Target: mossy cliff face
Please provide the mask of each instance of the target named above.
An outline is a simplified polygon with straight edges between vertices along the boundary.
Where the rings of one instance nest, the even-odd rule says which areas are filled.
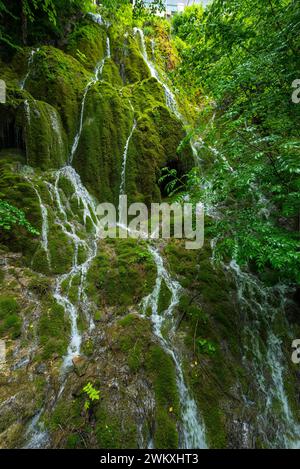
[[[256,380],[265,373],[270,386],[269,392],[271,397],[274,391],[268,367],[270,358],[269,341],[268,337],[270,326],[268,321],[261,321],[257,330],[258,321],[253,310],[254,317],[246,317],[239,297],[236,291],[237,287],[234,275],[212,260],[212,253],[208,240],[198,253],[187,251],[180,240],[172,240],[165,250],[171,271],[186,289],[179,303],[178,314],[181,319],[177,337],[184,355],[186,376],[196,398],[205,423],[208,446],[212,448],[268,447],[275,444],[274,429],[268,426],[264,429],[256,423],[263,421],[262,416],[266,412],[265,396],[261,397]],[[299,378],[296,368],[290,361],[290,341],[287,330],[293,331],[293,336],[298,334],[299,328],[292,320],[288,326],[285,315],[297,311],[297,305],[288,301],[285,308],[280,312],[274,314],[272,327],[282,343],[283,357],[277,356],[276,368],[287,362],[288,375],[283,376],[283,385],[291,411],[297,425],[299,418],[296,402],[298,396],[295,392]],[[286,416],[282,417],[282,405],[278,399],[273,399],[271,414],[275,416],[274,426],[283,418],[283,429],[286,422]],[[257,292],[254,298],[250,288],[244,295],[248,305],[253,301],[263,303]],[[246,346],[244,333],[246,328],[252,328],[255,332]],[[253,371],[253,364],[259,359],[258,352],[263,358],[259,370]],[[260,343],[260,352],[254,347],[257,339]],[[278,302],[278,297],[274,296],[273,301]]]
[[[119,190],[124,149],[133,124],[133,119],[137,120],[137,128],[130,143],[127,168],[128,182],[127,192],[130,197],[148,202],[161,198],[157,183],[160,168],[171,162],[182,172],[193,165],[191,151],[187,149],[181,154],[176,151],[185,135],[182,125],[165,106],[165,95],[162,85],[152,78],[141,54],[139,42],[130,29],[123,35],[118,34],[114,28],[107,29],[86,19],[80,22],[65,40],[64,51],[51,46],[44,46],[32,50],[28,49],[18,52],[10,64],[3,67],[8,81],[8,105],[2,108],[3,120],[1,131],[4,148],[20,148],[26,155],[27,164],[44,170],[62,167],[68,160],[75,136],[81,126],[81,110],[82,114],[82,131],[74,158],[74,165],[88,188],[100,201],[116,201]],[[95,66],[106,57],[100,79],[88,88],[84,109],[82,103],[87,84],[92,80]],[[110,39],[110,56],[107,58],[108,42]],[[18,89],[22,82],[25,90]],[[143,178],[138,177],[139,172],[143,172]]]
[[[69,146],[71,146],[78,127],[78,117],[80,113],[80,107],[84,89],[90,77],[90,73],[74,58],[53,47],[48,46],[41,48],[36,52],[29,76],[26,84],[26,88],[35,99],[44,101],[56,108],[60,115],[65,129],[67,133]]]
[[[94,85],[87,96],[84,124],[79,146],[74,159],[74,166],[81,176],[83,181],[90,191],[96,195],[99,201],[116,202],[118,198],[123,154],[126,141],[130,133],[133,119],[133,113],[130,107],[128,99],[124,99],[120,90],[105,82],[101,82]]]
[[[77,24],[73,32],[68,37],[65,49],[67,53],[77,59],[83,66],[91,71],[93,71],[99,61],[104,57],[106,49],[106,43],[107,33],[104,27],[102,28],[97,25],[87,20],[83,20]]]
[[[151,77],[130,24],[99,26],[86,19],[77,23],[60,49],[45,44],[29,59],[31,50],[27,48],[17,53],[10,63],[3,64],[3,73],[8,85],[8,104],[0,106],[0,196],[25,212],[27,219],[39,230],[39,235],[31,236],[21,227],[8,232],[1,231],[0,250],[0,338],[5,341],[7,353],[0,375],[0,447],[21,447],[28,442],[27,430],[42,408],[40,420],[48,433],[50,448],[145,448],[152,444],[157,448],[177,448],[181,439],[182,418],[175,363],[154,332],[150,318],[152,312],[143,308],[145,298],[155,290],[157,276],[157,267],[145,241],[129,239],[97,240],[91,207],[102,201],[117,203],[125,145],[135,125],[128,147],[125,188],[130,202],[144,201],[148,204],[163,198],[158,181],[161,167],[167,166],[177,170],[179,175],[187,171],[192,164],[191,148],[180,144],[186,135],[183,125],[167,107],[164,88],[155,78]],[[252,431],[244,437],[244,424],[255,427],[259,406],[245,406],[244,395],[254,401],[259,398],[251,374],[244,365],[241,332],[245,324],[239,310],[234,279],[213,262],[209,242],[199,251],[187,251],[179,239],[156,245],[172,278],[178,280],[182,286],[180,302],[173,311],[175,328],[170,343],[182,361],[185,380],[198,405],[204,421],[208,446],[215,448],[266,446]],[[166,71],[170,71],[176,62],[173,43],[168,45],[169,30],[148,24],[147,49],[151,57],[150,37],[158,33],[157,45],[152,58]],[[58,300],[61,294],[76,311],[76,325],[82,341],[80,352],[65,375],[65,387],[60,394],[62,366],[70,341],[72,323],[64,303]],[[158,315],[164,315],[173,297],[166,281],[162,281],[157,298]],[[286,387],[293,410],[297,416],[297,369],[290,365],[290,382]],[[79,130],[82,101],[88,83],[79,141],[73,158],[73,168],[65,167],[76,135]],[[284,344],[284,356],[289,360],[289,340],[284,320],[276,320],[276,330]],[[89,382],[100,392],[99,399],[86,405],[88,398],[83,389]],[[102,74],[91,83],[96,65],[105,58]],[[263,345],[268,328],[264,324],[258,334]],[[161,333],[166,337],[171,326],[168,319]],[[108,36],[110,40],[111,56],[106,58]],[[289,315],[298,318],[292,306]],[[19,84],[27,76],[23,90]],[[295,324],[293,335],[300,333]],[[251,363],[251,353],[246,358]]]
[[[174,365],[169,355],[163,350],[153,334],[149,319],[141,317],[137,310],[141,299],[153,289],[155,280],[155,268],[146,248],[133,240],[120,240],[100,243],[98,256],[89,273],[86,292],[94,307],[94,319],[97,326],[92,333],[85,332],[81,358],[82,364],[69,371],[63,394],[56,400],[60,385],[61,360],[66,351],[69,333],[69,321],[63,310],[52,298],[54,283],[47,277],[22,266],[21,256],[1,252],[5,265],[1,268],[0,297],[0,337],[5,340],[7,351],[6,362],[2,370],[1,412],[0,447],[20,447],[26,443],[26,428],[43,404],[44,410],[42,420],[51,440],[51,447],[66,448],[79,448],[87,446],[93,448],[128,448],[145,447],[153,437],[157,448],[177,448],[178,442],[179,406]],[[82,388],[89,382],[100,391],[100,399],[87,411],[84,406],[87,397]],[[14,378],[10,385],[6,384],[10,376]],[[18,409],[18,423],[15,418],[15,409]]]
[[[16,148],[23,153],[27,164],[32,166],[39,167],[44,170],[61,167],[67,161],[67,143],[60,116],[55,108],[44,102],[35,100],[29,95],[14,88],[9,87],[7,95],[7,104],[1,106],[1,124],[0,128],[1,148]]]
[[[26,163],[31,166],[38,167],[44,170],[61,167],[67,161],[67,151],[66,138],[59,115],[55,108],[46,103],[40,101],[27,99],[24,103],[24,114],[23,118],[25,123]]]
[[[141,55],[138,42],[135,39],[131,32],[126,32],[124,36],[118,36],[112,35],[113,42],[112,43],[112,56],[117,66],[124,85],[139,82],[150,77],[150,72]]]

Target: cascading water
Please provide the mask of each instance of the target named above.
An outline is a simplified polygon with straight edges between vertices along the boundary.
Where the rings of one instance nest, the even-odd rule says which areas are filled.
[[[134,119],[132,128],[129,136],[126,142],[123,154],[122,168],[121,173],[121,180],[119,192],[121,196],[125,194],[126,171],[126,167],[128,151],[129,145],[133,135],[134,131],[136,128],[137,123],[135,119]]]
[[[184,379],[181,361],[172,340],[173,333],[175,326],[175,319],[173,315],[174,310],[178,303],[180,298],[181,287],[179,283],[172,279],[164,266],[162,257],[158,249],[148,245],[148,249],[152,256],[157,268],[157,277],[155,287],[151,294],[143,300],[143,311],[151,309],[151,319],[153,326],[154,332],[165,351],[171,356],[175,364],[177,383],[180,398],[182,425],[181,431],[180,446],[185,449],[198,448],[207,448],[205,440],[205,432],[204,425],[199,417],[196,403],[190,394]],[[159,314],[158,309],[159,294],[163,280],[171,292],[171,299],[169,307],[163,314]],[[170,321],[171,325],[170,331],[167,338],[164,337],[162,331],[166,321]],[[152,447],[153,443],[151,439],[150,446]]]
[[[144,301],[144,311],[150,307],[152,313],[151,318],[153,325],[155,334],[165,350],[173,359],[176,368],[177,384],[180,398],[182,422],[181,443],[181,448],[207,448],[205,437],[205,430],[204,425],[199,416],[196,403],[190,394],[185,382],[181,362],[175,347],[172,343],[171,337],[175,327],[173,312],[179,300],[181,287],[177,282],[171,279],[163,264],[163,260],[158,250],[149,245],[148,248],[157,266],[157,278],[155,287],[153,291]],[[169,109],[179,120],[183,120],[178,108],[176,100],[169,87],[163,82],[162,82],[156,69],[149,59],[147,53],[143,31],[138,28],[134,28],[134,35],[139,35],[141,51],[144,60],[148,67],[151,74],[162,86],[165,92],[166,104]],[[170,304],[163,316],[158,314],[158,306],[159,294],[162,280],[164,280],[172,295]],[[168,338],[166,340],[162,334],[162,328],[167,318],[172,324]],[[152,439],[148,447],[153,447]]]
[[[63,378],[74,357],[80,354],[82,337],[77,325],[80,309],[85,310],[90,330],[94,327],[93,320],[88,313],[89,307],[84,287],[88,270],[97,253],[97,227],[96,208],[92,199],[82,183],[79,176],[73,168],[69,165],[53,173],[54,179],[46,183],[56,210],[56,217],[54,221],[73,244],[74,251],[71,270],[56,277],[53,295],[58,304],[62,306],[69,317],[71,327],[70,340],[66,354],[63,360],[62,371]],[[174,309],[178,303],[181,287],[177,282],[171,279],[163,264],[162,258],[158,250],[150,246],[148,247],[157,265],[157,280],[155,289],[146,301],[151,305],[153,326],[155,334],[165,350],[172,358],[176,367],[177,382],[181,405],[182,419],[181,446],[185,448],[206,447],[203,426],[199,419],[196,403],[190,395],[184,380],[182,366],[176,349],[172,343],[172,330],[168,339],[163,339],[162,328],[167,317],[175,325],[173,315]],[[93,77],[85,88],[80,111],[79,129],[74,139],[69,159],[71,163],[77,149],[82,131],[86,99],[90,87],[99,80],[102,73],[105,59],[110,57],[110,43],[107,37],[106,55],[97,66]],[[26,433],[27,442],[26,447],[31,448],[43,447],[47,445],[49,438],[47,433],[44,429],[41,418],[45,410],[43,407],[33,418]],[[171,302],[163,317],[158,315],[158,302],[159,290],[162,280],[166,282],[172,294]],[[38,190],[34,187],[40,205],[43,222],[41,245],[48,254],[48,218],[47,209]],[[73,198],[77,199],[78,210],[81,214],[82,222],[79,222],[61,188],[62,178],[70,183],[73,188]],[[127,153],[131,138],[136,127],[135,119],[124,149],[120,193],[125,193]],[[177,107],[175,99],[168,87],[162,83],[156,74],[166,93],[166,102],[172,112],[176,113]],[[86,239],[81,239],[80,228],[85,227],[88,220],[92,228]],[[60,130],[56,118],[52,114],[51,119],[53,131],[61,138]],[[76,301],[69,291],[75,279],[78,286]],[[24,109],[30,126],[30,108],[27,100]],[[64,381],[53,404],[51,409],[64,390]]]
[[[52,199],[57,207],[57,216],[54,222],[60,227],[63,232],[71,241],[74,247],[73,262],[70,271],[57,277],[55,284],[53,295],[58,304],[62,306],[69,318],[71,328],[69,345],[61,368],[63,381],[53,405],[61,395],[65,385],[64,376],[67,370],[72,364],[73,357],[79,356],[82,337],[77,324],[79,316],[80,308],[84,313],[89,326],[89,331],[93,330],[94,326],[93,320],[89,312],[89,303],[86,295],[84,289],[87,273],[91,264],[97,253],[97,227],[96,208],[94,202],[81,182],[80,177],[71,166],[65,166],[54,174],[55,179],[54,182],[47,182],[47,187],[51,191]],[[28,440],[24,448],[40,448],[46,446],[49,438],[40,419],[45,409],[42,409],[32,420],[25,435]],[[78,222],[74,221],[76,218],[66,198],[62,195],[59,186],[61,178],[69,181],[73,188],[73,198],[77,199],[78,210],[80,211],[82,222]],[[91,227],[91,231],[86,239],[81,239],[76,231],[82,227],[87,228],[87,221]],[[70,289],[75,278],[77,279],[78,290],[76,300],[70,295]],[[81,248],[84,252],[84,259],[80,259],[79,252]],[[39,196],[40,203],[42,208],[42,201]]]
[[[91,19],[91,20],[100,25],[104,25],[105,23],[101,15],[99,14],[97,14],[90,12],[89,11],[88,15]]]
[[[145,62],[149,69],[151,76],[155,78],[159,82],[163,88],[165,93],[166,105],[175,116],[180,120],[182,120],[182,117],[179,112],[176,100],[174,95],[166,83],[161,80],[159,75],[156,69],[148,57],[145,41],[144,35],[143,31],[139,28],[134,28],[134,35],[138,35],[140,39],[140,44],[141,52]]]
[[[296,422],[291,409],[285,386],[285,371],[284,364],[287,359],[283,353],[281,340],[276,332],[276,321],[283,321],[288,331],[288,326],[285,316],[285,308],[287,301],[287,286],[279,285],[272,287],[266,287],[253,275],[242,271],[233,259],[227,268],[234,276],[237,288],[239,306],[243,316],[244,326],[242,335],[244,352],[244,365],[246,369],[251,369],[259,399],[254,402],[247,396],[245,396],[245,405],[251,413],[251,406],[258,406],[258,416],[255,423],[255,432],[267,447],[280,448],[300,448],[300,424]]]
[[[148,249],[157,267],[157,275],[155,287],[151,294],[144,299],[142,303],[144,314],[150,307],[151,313],[151,319],[153,326],[154,333],[164,349],[172,358],[174,362],[176,370],[176,377],[180,400],[182,424],[181,433],[181,448],[207,448],[205,440],[205,431],[204,426],[199,417],[196,403],[190,394],[185,382],[181,362],[175,347],[172,342],[172,338],[176,324],[173,314],[175,308],[179,303],[181,287],[179,283],[171,278],[164,265],[162,257],[158,249],[149,244]],[[165,282],[171,293],[171,300],[169,306],[162,316],[158,312],[158,307],[159,297],[162,281]],[[126,161],[129,144],[136,126],[135,120],[132,129],[125,146],[123,159],[121,185],[120,186],[120,195],[125,195],[126,171]],[[162,330],[167,320],[171,322],[171,326],[168,338],[163,337]],[[147,446],[153,448],[152,438]]]
[[[63,142],[61,130],[58,116],[57,112],[54,108],[49,111],[51,124],[52,128],[54,131],[55,135],[56,135],[59,147],[63,147]]]
[[[109,37],[107,35],[106,46],[106,58],[109,59],[111,58],[111,54],[110,41]]]
[[[48,233],[49,229],[48,222],[48,211],[46,207],[43,203],[40,194],[38,190],[33,183],[29,178],[30,177],[26,177],[26,179],[31,185],[37,196],[39,203],[41,212],[42,220],[41,244],[42,247],[45,252],[47,260],[49,266],[51,265],[49,249],[48,244]]]
[[[71,270],[67,273],[62,275],[57,278],[54,293],[54,297],[58,303],[62,306],[70,318],[71,324],[71,337],[66,356],[64,357],[63,370],[66,370],[72,363],[72,359],[80,353],[81,340],[82,340],[77,323],[78,319],[80,302],[84,299],[84,303],[86,307],[86,298],[83,294],[84,290],[84,284],[89,267],[97,252],[97,247],[96,238],[97,234],[96,215],[96,207],[88,192],[82,184],[79,176],[71,166],[66,166],[57,172],[55,183],[52,187],[52,191],[59,209],[60,215],[58,222],[66,236],[70,238],[74,246],[73,264]],[[75,197],[82,211],[83,226],[86,227],[87,218],[92,225],[93,229],[93,234],[90,239],[84,240],[79,237],[76,232],[76,224],[71,220],[69,220],[67,210],[62,201],[59,188],[59,182],[61,177],[67,179],[73,187]],[[80,278],[79,283],[77,300],[77,304],[73,304],[69,295],[69,290],[76,275]],[[86,258],[83,262],[79,260],[79,248],[84,250]],[[90,330],[93,329],[94,325],[92,318],[87,316]],[[66,283],[68,286],[67,291],[66,289]]]
[[[30,449],[45,448],[49,441],[49,436],[40,420],[44,409],[41,409],[33,418],[30,423],[25,434],[25,439],[28,440],[26,444],[22,449]]]
[[[25,76],[21,82],[20,83],[20,89],[22,89],[22,91],[25,87],[25,85],[30,74],[31,69],[31,65],[32,65],[34,59],[34,55],[39,51],[39,48],[35,49],[33,49],[30,53],[27,66],[27,72]]]
[[[110,50],[110,41],[108,35],[107,37],[106,48],[106,52],[104,58],[99,61],[94,71],[94,75],[88,83],[84,91],[83,98],[81,104],[79,124],[79,127],[74,139],[69,159],[69,163],[72,164],[75,153],[78,147],[82,131],[83,125],[83,121],[85,108],[86,100],[88,92],[92,86],[100,80],[103,70],[106,58],[110,58],[111,53]]]

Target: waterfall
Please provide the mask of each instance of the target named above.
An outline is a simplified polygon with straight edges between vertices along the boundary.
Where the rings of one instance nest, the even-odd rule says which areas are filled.
[[[48,245],[48,233],[49,229],[48,222],[48,211],[46,207],[43,203],[40,194],[38,190],[34,185],[32,181],[27,177],[26,176],[26,180],[30,183],[38,198],[41,212],[42,220],[41,245],[46,254],[47,261],[49,266],[51,265],[49,248]]]
[[[181,287],[179,283],[172,279],[164,266],[162,257],[157,249],[148,244],[148,249],[157,267],[157,275],[155,287],[151,294],[143,300],[143,309],[144,313],[149,307],[152,311],[151,317],[154,333],[164,350],[172,357],[176,371],[176,378],[180,401],[182,426],[181,430],[180,443],[182,448],[190,449],[193,448],[207,448],[205,437],[205,430],[204,425],[200,419],[196,403],[189,391],[185,382],[181,361],[175,347],[172,343],[172,338],[175,327],[175,319],[173,314],[180,298]],[[171,293],[171,300],[168,308],[162,316],[158,312],[158,305],[160,289],[163,279]],[[129,144],[136,126],[136,121],[134,120],[132,129],[125,146],[124,150],[119,194],[124,196],[126,185],[126,163]],[[143,33],[140,29],[135,29],[135,32],[139,32],[142,41],[142,52],[145,60],[148,64],[150,71],[154,69],[148,59],[146,52]],[[163,338],[162,329],[166,320],[170,320],[172,325],[168,339]],[[154,448],[152,438],[148,445],[149,448]],[[155,75],[156,79],[160,82],[157,75]]]
[[[144,314],[149,308],[151,311],[151,318],[154,332],[165,352],[171,356],[174,362],[176,370],[176,376],[181,408],[182,430],[180,445],[183,449],[207,448],[205,440],[205,432],[204,425],[199,416],[196,403],[189,391],[185,382],[182,366],[178,353],[172,341],[173,332],[175,327],[175,319],[173,315],[174,310],[180,300],[181,287],[179,283],[171,278],[165,267],[161,256],[158,249],[148,245],[148,249],[152,256],[157,268],[157,277],[155,287],[151,294],[143,300],[143,308]],[[171,292],[171,299],[169,307],[163,314],[159,314],[158,309],[159,294],[163,280]],[[170,321],[172,326],[169,334],[166,339],[162,332],[166,320]],[[152,440],[151,445],[154,445]]]
[[[84,91],[83,98],[81,104],[79,124],[79,127],[74,139],[69,159],[69,163],[72,164],[75,153],[78,147],[83,127],[83,120],[84,114],[87,95],[90,88],[96,83],[100,80],[103,70],[106,58],[110,58],[110,43],[108,35],[107,37],[106,48],[106,52],[104,58],[99,61],[94,71],[94,75],[91,79],[87,84]]]
[[[63,143],[61,129],[57,111],[54,108],[49,110],[50,119],[52,128],[57,138],[57,141],[60,148],[64,147],[63,146]]]
[[[57,276],[54,288],[53,295],[58,304],[62,306],[70,321],[71,330],[69,344],[61,369],[63,381],[53,405],[54,406],[63,391],[65,384],[65,373],[72,364],[73,357],[80,355],[82,336],[78,328],[79,308],[83,311],[89,326],[90,333],[95,327],[93,319],[90,313],[90,305],[85,290],[86,277],[91,264],[97,253],[97,240],[98,234],[96,212],[96,207],[91,197],[81,181],[79,176],[71,166],[65,166],[54,173],[54,183],[46,182],[54,203],[57,207],[57,214],[55,222],[72,242],[74,249],[72,266],[69,272]],[[24,448],[41,448],[46,446],[50,436],[45,430],[40,419],[44,411],[42,408],[33,418],[26,432],[27,442]],[[66,198],[62,196],[59,182],[62,177],[68,180],[74,191],[72,197],[76,199],[82,218],[82,223],[78,223]],[[85,227],[88,220],[92,227],[92,232],[84,239],[80,238],[76,230]],[[79,279],[76,301],[70,295],[70,286],[77,275]],[[85,260],[79,260],[79,247],[85,250]],[[45,226],[45,234],[49,231]],[[39,196],[41,208],[43,205]]]
[[[121,175],[121,181],[120,185],[119,194],[121,195],[125,194],[125,190],[126,172],[126,167],[128,150],[130,141],[131,141],[134,131],[136,128],[137,123],[135,119],[134,119],[132,128],[129,136],[126,142],[124,150],[123,157]]]
[[[26,82],[30,74],[31,69],[31,65],[32,65],[34,59],[34,55],[40,50],[38,47],[37,49],[33,49],[30,53],[27,64],[27,72],[25,76],[21,82],[20,83],[20,88],[22,91],[25,87]]]
[[[177,103],[174,95],[168,86],[168,85],[163,82],[160,78],[158,73],[156,69],[150,60],[149,60],[146,48],[145,40],[143,31],[139,28],[133,28],[134,35],[139,35],[140,40],[140,44],[141,52],[145,62],[147,65],[152,78],[153,77],[160,83],[163,88],[165,93],[166,105],[173,114],[180,120],[182,120],[182,117],[178,109]]]
[[[24,105],[25,113],[27,120],[29,126],[31,122],[31,112],[29,102],[27,99],[24,101]]]
[[[70,271],[57,277],[54,292],[54,297],[58,303],[62,306],[70,318],[71,326],[71,336],[66,356],[64,357],[63,370],[66,370],[72,363],[72,359],[76,356],[80,354],[80,349],[82,338],[77,323],[79,314],[78,310],[81,302],[87,307],[87,299],[84,290],[84,286],[88,270],[92,261],[95,257],[97,253],[97,226],[95,221],[96,217],[96,208],[94,203],[88,192],[82,184],[79,176],[71,166],[67,166],[56,172],[55,184],[50,185],[53,194],[61,216],[57,222],[66,236],[71,240],[74,246],[73,264]],[[78,206],[82,213],[83,225],[85,226],[88,218],[93,226],[93,234],[90,239],[84,240],[79,237],[76,232],[76,223],[68,218],[68,213],[67,209],[64,205],[60,194],[59,183],[61,177],[63,177],[71,183],[74,191],[73,197],[77,199]],[[69,296],[69,289],[74,279],[79,274],[80,280],[78,288],[77,303],[74,305]],[[84,262],[80,262],[78,258],[79,248],[82,247],[86,253],[86,258]],[[88,308],[85,308],[90,331],[95,327],[92,319],[87,313]],[[63,287],[67,284],[68,286],[67,292]]]
[[[91,19],[91,20],[100,25],[105,25],[105,23],[101,15],[99,14],[97,14],[90,12],[89,11],[88,15]]]
[[[49,436],[47,432],[44,427],[43,423],[40,422],[40,419],[44,410],[43,407],[32,419],[26,431],[25,436],[28,442],[24,445],[23,449],[32,449],[43,448],[47,447],[49,440]]]
[[[106,58],[109,59],[111,58],[111,54],[110,41],[109,37],[107,35],[106,46]]]
[[[282,349],[282,342],[276,333],[275,324],[276,320],[283,321],[288,328],[285,313],[287,287],[283,285],[278,285],[274,287],[266,287],[253,275],[241,271],[236,261],[232,260],[227,268],[233,275],[236,283],[238,295],[238,301],[245,325],[242,334],[244,353],[243,359],[245,368],[251,370],[251,375],[260,399],[254,403],[248,397],[244,395],[245,405],[251,411],[251,405],[259,405],[259,410],[255,425],[255,431],[267,447],[284,448],[300,448],[300,425],[294,419],[285,387],[285,372],[284,365],[286,361]],[[262,333],[266,335],[262,341]]]

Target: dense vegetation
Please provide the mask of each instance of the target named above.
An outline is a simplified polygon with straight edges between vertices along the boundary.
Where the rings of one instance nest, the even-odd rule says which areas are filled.
[[[181,39],[181,63],[174,73],[174,82],[196,102],[199,108],[197,136],[202,138],[200,153],[200,182],[202,190],[197,186],[198,196],[219,209],[219,215],[213,223],[212,232],[219,240],[218,246],[219,254],[235,257],[240,263],[251,262],[260,270],[268,268],[275,269],[281,277],[299,281],[300,269],[299,234],[300,212],[300,139],[299,129],[300,107],[292,102],[292,84],[299,74],[300,24],[299,2],[291,0],[246,1],[216,0],[204,11],[198,7],[188,8],[183,15],[178,15],[173,22],[174,34]]]

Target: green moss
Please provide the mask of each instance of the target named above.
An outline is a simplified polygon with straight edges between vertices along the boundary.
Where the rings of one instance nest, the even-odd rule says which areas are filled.
[[[67,432],[71,428],[79,429],[84,427],[85,423],[84,418],[82,414],[83,406],[83,399],[78,398],[71,401],[66,400],[62,400],[58,402],[50,416],[45,418],[45,422],[48,429],[53,432],[61,429]],[[66,437],[69,438],[70,435]]]
[[[69,449],[73,449],[80,448],[82,443],[81,440],[80,436],[77,434],[75,433],[68,436],[66,442],[66,448]]]
[[[65,314],[63,307],[59,305],[51,298],[45,304],[45,309],[40,318],[38,326],[38,332],[40,343],[42,346],[41,359],[49,359],[53,354],[57,354],[62,357],[66,352],[68,343],[68,339],[70,330],[70,326]]]
[[[75,24],[75,29],[68,36],[68,41],[66,49],[66,52],[74,57],[86,67],[93,71],[96,65],[104,56],[106,45],[106,33],[104,28],[100,28],[98,24],[81,22]]]
[[[149,349],[146,366],[153,378],[156,404],[155,421],[154,440],[156,448],[178,448],[178,436],[176,427],[176,423],[179,413],[179,400],[176,379],[176,373],[174,364],[171,357],[159,346],[155,345]]]
[[[129,367],[132,372],[136,373],[142,366],[146,358],[148,343],[151,334],[151,330],[149,322],[133,314],[129,314],[117,322],[121,330],[118,330],[118,346],[122,352],[126,354]]]
[[[53,225],[49,233],[49,248],[51,261],[51,265],[53,273],[60,274],[64,273],[70,270],[72,264],[74,249],[74,247],[69,237],[64,234],[56,225]]]
[[[34,277],[30,282],[28,286],[30,290],[39,295],[39,296],[43,296],[48,294],[51,288],[51,286],[49,282],[49,279],[45,277]]]
[[[119,64],[120,75],[121,75],[124,84],[134,83],[141,81],[144,79],[149,78],[150,74],[149,70],[140,52],[139,46],[136,41],[132,36],[127,34],[124,40],[124,36],[114,37],[112,47],[112,55],[114,59],[115,63]]]
[[[117,415],[113,415],[104,408],[104,405],[101,405],[98,410],[96,415],[97,419],[96,427],[95,431],[98,443],[98,447],[102,449],[106,448],[111,449],[136,448],[137,435],[136,426],[132,419],[128,417],[123,419]]]
[[[160,449],[177,449],[179,444],[178,439],[178,432],[176,427],[176,423],[170,417],[170,413],[163,409],[159,409],[156,413],[155,431],[154,436],[155,448]]]
[[[13,84],[14,86],[18,85],[20,80],[19,79],[18,74],[16,70],[15,63],[8,63],[4,62],[0,57],[0,62],[1,76],[3,80],[7,83]],[[23,58],[23,68],[25,65],[25,51],[21,54],[17,54],[19,55],[19,60],[22,56]]]
[[[215,403],[213,406],[212,402],[208,409],[206,410],[202,408],[202,414],[206,425],[207,431],[207,435],[209,448],[214,449],[219,449],[227,447],[227,437],[225,427],[225,416]]]
[[[78,126],[78,118],[84,89],[90,77],[90,75],[78,61],[60,50],[50,46],[43,46],[35,55],[34,64],[27,82],[27,88],[33,97],[38,100],[46,102],[55,107],[62,119],[63,126],[67,133],[70,146],[72,142]]]
[[[1,295],[0,298],[0,335],[6,335],[8,334],[11,338],[15,339],[20,336],[21,332],[22,322],[21,318],[19,314],[20,312],[20,308],[19,304],[15,298],[9,296],[5,296]]]
[[[23,175],[20,172],[20,162],[18,161],[21,156],[19,153],[14,153],[5,150],[4,152],[0,152],[0,197],[24,211],[26,217],[30,222],[34,226],[39,230],[41,226],[41,216],[39,204],[34,190],[29,182],[25,180]],[[22,251],[28,253],[28,257],[31,260],[32,255],[38,244],[38,239],[30,235],[22,228],[15,228],[13,231],[1,233],[1,242],[7,246],[12,250],[17,252]]]
[[[102,80],[111,84],[115,87],[122,87],[123,83],[117,65],[114,63],[112,59],[106,59],[105,62],[102,73]]]
[[[99,201],[112,202],[116,203],[118,200],[124,149],[126,142],[131,130],[131,123],[133,120],[132,111],[129,105],[128,100],[124,100],[119,92],[106,82],[100,82],[92,87],[89,92],[86,101],[85,114],[80,142],[74,160],[74,166],[81,176],[83,182],[92,194],[93,193],[97,197]]]
[[[168,308],[172,295],[164,280],[162,280],[161,286],[159,294],[158,305],[158,313],[160,314]]]
[[[55,108],[46,103],[41,101],[28,99],[23,105],[23,118],[26,140],[26,163],[33,167],[37,166],[44,170],[61,167],[67,160],[67,156],[66,137],[62,125],[60,117]]]
[[[160,168],[167,166],[176,167],[179,175],[187,171],[192,165],[192,158],[188,147],[179,150],[179,145],[185,134],[182,128],[182,124],[173,116],[165,106],[158,103],[155,107],[138,116],[137,126],[132,138],[132,142],[129,147],[127,159],[126,186],[126,191],[129,197],[129,201],[142,201],[148,205],[153,201],[159,201],[161,197],[160,190],[157,183],[160,175]],[[143,158],[139,157],[143,154]]]
[[[15,298],[10,297],[0,296],[0,318],[2,319],[6,317],[6,315],[12,314],[14,313],[18,313],[20,309],[19,305]]]
[[[125,313],[130,305],[138,304],[144,296],[150,293],[155,283],[156,269],[155,265],[144,244],[133,239],[130,238],[126,239],[114,239],[109,243],[104,241],[98,255],[93,262],[90,269],[87,277],[88,285],[88,292],[101,310],[105,306],[113,306],[117,307],[120,313]]]

